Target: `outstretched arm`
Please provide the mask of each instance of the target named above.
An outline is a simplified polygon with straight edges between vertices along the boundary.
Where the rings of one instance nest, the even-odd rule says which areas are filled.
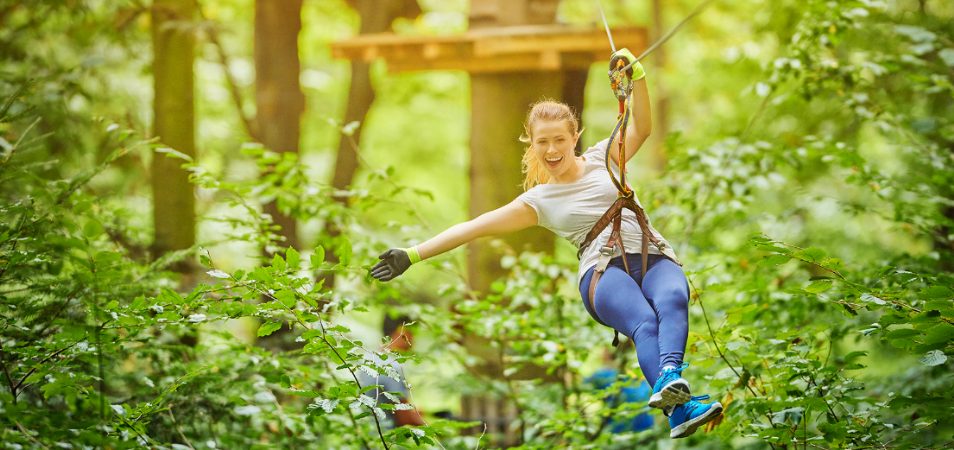
[[[513,232],[528,228],[537,224],[537,217],[535,211],[523,201],[515,200],[510,203],[492,211],[488,212],[468,221],[454,225],[443,232],[417,246],[422,260],[443,253],[466,243],[476,238]]]
[[[446,252],[477,238],[513,232],[528,228],[537,224],[537,216],[535,211],[523,201],[517,199],[506,205],[465,222],[454,225],[432,238],[410,249],[391,249],[378,257],[382,260],[371,270],[371,275],[375,278],[382,281],[388,281],[401,274],[413,263],[412,259],[422,260]],[[409,257],[408,251],[416,254]]]

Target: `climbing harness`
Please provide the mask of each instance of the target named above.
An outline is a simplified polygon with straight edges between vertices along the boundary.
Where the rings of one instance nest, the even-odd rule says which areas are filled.
[[[607,20],[599,0],[596,1],[614,56],[610,62],[609,76],[610,86],[618,100],[619,112],[616,124],[606,146],[605,153],[605,166],[618,193],[617,199],[588,232],[578,251],[578,257],[582,256],[583,251],[612,223],[612,229],[606,244],[601,247],[599,257],[588,287],[589,301],[592,310],[595,314],[595,290],[599,280],[608,266],[618,246],[626,272],[630,273],[623,240],[620,233],[623,210],[628,209],[634,213],[641,232],[641,274],[637,284],[641,286],[647,272],[649,243],[651,243],[662,253],[667,246],[661,242],[651,230],[648,219],[643,209],[635,200],[634,191],[626,182],[625,138],[631,110],[630,102],[634,84],[631,67],[649,54],[670,38],[683,24],[697,15],[711,0],[703,2],[687,17],[633,61],[627,64],[624,58],[616,56],[617,52]],[[618,135],[618,145],[619,177],[615,176],[611,169],[610,146]],[[618,332],[614,330],[613,347],[617,346],[619,342]]]

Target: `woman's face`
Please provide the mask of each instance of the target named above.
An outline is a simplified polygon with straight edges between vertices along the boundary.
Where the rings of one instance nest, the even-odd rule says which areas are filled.
[[[540,120],[531,125],[531,144],[536,156],[554,179],[559,180],[575,163],[574,151],[576,144],[577,136],[570,131],[570,125],[567,121],[559,120],[554,121]]]

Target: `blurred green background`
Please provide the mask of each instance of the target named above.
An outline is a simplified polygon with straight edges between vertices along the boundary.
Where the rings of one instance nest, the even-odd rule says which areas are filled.
[[[500,27],[555,6],[552,23],[602,31],[594,0],[530,1],[115,1],[0,1],[0,182],[3,194],[0,262],[3,447],[310,448],[633,448],[942,448],[954,442],[950,391],[954,329],[954,85],[954,3],[947,1],[714,1],[644,62],[654,107],[655,133],[628,166],[630,180],[657,229],[674,245],[692,282],[688,375],[696,393],[708,393],[728,406],[723,423],[684,441],[671,441],[661,414],[650,431],[613,435],[602,426],[607,416],[643,412],[640,405],[611,407],[583,379],[602,365],[609,332],[585,316],[577,291],[575,247],[537,235],[481,242],[432,259],[389,284],[374,283],[365,273],[386,248],[411,246],[472,217],[475,196],[502,206],[520,190],[504,180],[497,191],[471,192],[473,177],[517,177],[475,172],[477,159],[519,169],[519,109],[474,111],[471,74],[458,70],[390,72],[386,56],[361,67],[332,56],[332,46],[372,29],[414,39],[458,37],[474,26],[475,11],[493,11]],[[380,352],[382,315],[408,314],[417,342],[403,368],[428,426],[379,430],[374,406],[362,404],[352,374],[380,370],[368,357]],[[653,41],[689,16],[698,1],[601,0],[611,27],[643,27]],[[605,60],[594,60],[585,83],[582,118],[584,149],[607,137],[616,121],[616,103],[605,77]],[[357,71],[366,69],[374,96],[367,112],[348,118]],[[516,130],[501,148],[471,148],[474,136],[494,135]],[[640,376],[630,349],[617,369]],[[353,175],[336,166],[345,155],[358,157]],[[500,125],[492,130],[471,128],[477,115]],[[166,136],[193,133],[194,150]],[[170,80],[166,91],[155,90],[159,79]],[[185,237],[166,240],[163,229]]]

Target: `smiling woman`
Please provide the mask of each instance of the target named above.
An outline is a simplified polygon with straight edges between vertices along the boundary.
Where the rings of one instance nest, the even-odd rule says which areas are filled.
[[[581,172],[582,158],[575,157],[573,151],[581,133],[575,114],[566,104],[550,100],[544,100],[532,106],[525,125],[526,135],[521,136],[521,141],[530,144],[523,155],[523,170],[526,175],[523,185],[524,189],[528,190],[536,185],[549,182],[552,178],[560,183],[576,180]]]
[[[538,102],[531,107],[524,125],[527,134],[520,139],[529,145],[523,156],[524,192],[508,204],[463,223],[457,224],[417,246],[391,249],[380,256],[381,261],[371,270],[371,276],[382,281],[388,281],[400,275],[414,263],[448,251],[479,237],[514,232],[537,224],[566,239],[579,248],[579,284],[584,310],[598,322],[628,337],[636,344],[639,366],[647,380],[654,388],[648,406],[661,409],[669,418],[672,439],[688,436],[700,426],[718,417],[722,411],[721,403],[701,403],[707,396],[691,397],[689,384],[681,375],[687,364],[683,363],[688,334],[688,283],[680,263],[669,244],[648,222],[636,197],[628,185],[618,193],[616,183],[625,186],[625,178],[616,181],[620,169],[640,148],[650,133],[652,122],[644,70],[628,50],[622,49],[611,58],[612,87],[621,86],[620,109],[628,119],[628,105],[635,120],[620,121],[622,132],[598,143],[579,156],[573,154],[580,135],[579,123],[571,108],[559,102],[548,100]],[[618,198],[635,204],[613,216],[613,229],[605,227],[604,218],[618,203]],[[641,249],[639,253],[626,253],[624,248]],[[616,155],[609,148],[620,148]]]

